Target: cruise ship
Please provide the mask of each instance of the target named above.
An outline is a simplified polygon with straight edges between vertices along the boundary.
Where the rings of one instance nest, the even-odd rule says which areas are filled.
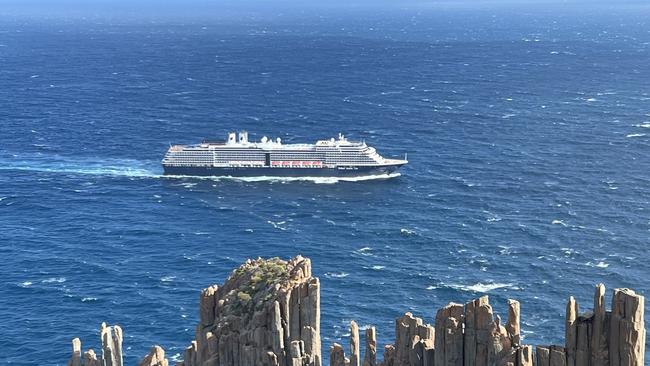
[[[263,136],[259,142],[249,141],[247,132],[243,131],[238,133],[230,132],[225,141],[204,141],[199,144],[170,146],[162,162],[165,175],[192,176],[240,177],[362,177],[394,174],[398,168],[408,163],[405,155],[404,159],[387,159],[378,154],[375,148],[368,146],[364,141],[350,141],[340,133],[338,139],[320,140],[313,144],[283,144],[280,138],[274,140]]]

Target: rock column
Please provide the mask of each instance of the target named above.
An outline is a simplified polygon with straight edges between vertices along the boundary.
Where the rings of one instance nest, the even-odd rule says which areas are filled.
[[[375,327],[369,327],[365,333],[365,353],[364,357],[363,366],[377,366],[376,355],[376,345],[377,347],[376,338],[376,331]]]

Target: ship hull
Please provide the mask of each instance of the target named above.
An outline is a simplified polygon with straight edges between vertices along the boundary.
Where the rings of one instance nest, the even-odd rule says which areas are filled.
[[[363,177],[381,175],[387,175],[395,172],[402,164],[396,164],[394,165],[368,166],[340,167],[334,168],[301,168],[279,167],[220,167],[198,166],[194,167],[180,166],[164,166],[164,175],[182,176],[223,177]]]

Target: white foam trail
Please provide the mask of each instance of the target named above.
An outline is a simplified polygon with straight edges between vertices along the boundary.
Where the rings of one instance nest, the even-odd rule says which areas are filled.
[[[58,156],[27,155],[29,156],[17,156],[11,159],[0,159],[0,170],[30,171],[52,173],[72,174],[79,175],[112,176],[118,176],[142,178],[158,178],[162,176],[146,166],[142,162],[133,160],[107,159],[100,158],[94,159],[74,159]]]

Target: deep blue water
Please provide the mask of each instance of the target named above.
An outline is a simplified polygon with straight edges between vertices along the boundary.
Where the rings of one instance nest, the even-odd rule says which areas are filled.
[[[487,292],[497,313],[507,314],[506,298],[521,300],[525,343],[562,342],[565,300],[575,294],[583,309],[591,308],[593,284],[601,282],[613,287],[630,287],[647,294],[650,289],[648,255],[650,227],[650,10],[643,6],[633,9],[593,9],[588,12],[525,12],[503,9],[476,11],[423,9],[340,14],[330,11],[221,20],[122,22],[97,18],[53,19],[0,16],[0,259],[0,363],[32,365],[41,354],[63,366],[69,357],[70,339],[79,335],[85,347],[98,348],[98,327],[103,320],[124,327],[127,363],[133,364],[156,342],[177,358],[193,337],[200,288],[223,281],[240,262],[252,256],[311,256],[315,274],[321,278],[323,350],[346,335],[348,320],[377,325],[380,346],[393,341],[394,319],[408,310],[433,322],[435,310],[450,301],[466,301]],[[387,157],[408,153],[410,163],[396,179],[359,182],[308,182],[163,179],[159,162],[169,143],[192,143],[204,138],[222,137],[230,129],[246,129],[256,136],[280,136],[286,141],[307,142],[344,132],[352,139],[364,139]]]

